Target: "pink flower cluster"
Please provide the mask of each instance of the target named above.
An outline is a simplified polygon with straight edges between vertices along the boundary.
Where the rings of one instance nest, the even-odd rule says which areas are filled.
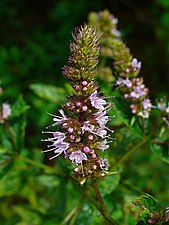
[[[2,110],[0,116],[0,123],[4,123],[7,118],[11,115],[11,108],[10,104],[6,103],[3,103],[2,106]]]
[[[104,171],[108,169],[108,160],[99,155],[103,155],[103,151],[109,148],[109,142],[112,142],[113,138],[109,137],[112,132],[106,125],[111,118],[106,114],[112,106],[110,103],[106,102],[105,98],[97,91],[98,87],[95,81],[96,72],[95,68],[98,62],[98,52],[99,48],[98,43],[98,37],[95,30],[90,26],[85,25],[79,29],[76,29],[75,35],[73,35],[74,41],[70,46],[72,54],[69,58],[68,65],[63,68],[63,75],[69,79],[74,90],[73,95],[68,97],[68,102],[59,110],[60,116],[53,115],[53,127],[58,126],[58,131],[44,131],[43,133],[52,135],[51,137],[41,140],[50,143],[44,152],[53,152],[53,156],[49,159],[53,159],[61,155],[68,159],[74,166],[74,176],[82,183],[90,176],[100,177],[105,175]]]
[[[116,82],[116,84],[120,89],[123,93],[124,98],[130,100],[131,103],[130,106],[131,109],[133,114],[136,114],[144,118],[148,118],[152,107],[152,105],[149,98],[147,97],[148,95],[148,88],[144,85],[143,80],[143,78],[137,77],[131,77],[127,75],[133,70],[133,71],[140,70],[141,68],[141,62],[137,62],[139,61],[135,58],[134,58],[131,63],[131,67],[127,68],[126,70],[125,77],[123,73],[123,77],[119,77]]]
[[[64,114],[66,113],[61,108],[59,111],[62,116],[57,116],[53,115],[54,126],[59,125],[62,132],[58,131],[44,131],[43,133],[51,134],[53,137],[41,140],[44,141],[51,142],[51,144],[47,146],[49,148],[42,152],[47,152],[51,151],[55,154],[50,159],[56,158],[63,153],[64,157],[69,159],[73,163],[77,166],[74,171],[79,173],[84,176],[99,170],[108,170],[108,164],[107,159],[98,157],[98,152],[99,150],[103,151],[109,148],[108,143],[113,140],[107,132],[113,132],[106,125],[110,118],[111,117],[107,115],[107,111],[111,108],[111,104],[107,103],[103,97],[99,97],[97,91],[94,91],[84,103],[78,104],[74,107],[74,113],[77,114],[77,112],[84,113],[83,116],[83,120],[81,114],[81,122],[78,118],[76,119]],[[72,108],[72,104],[65,104],[65,108],[69,109],[69,107]],[[87,167],[85,161],[89,161]],[[94,113],[90,114],[91,111],[94,111]],[[86,110],[84,110],[84,106],[86,106]],[[107,138],[111,140],[108,142]]]
[[[168,104],[165,97],[164,97],[162,98],[161,99],[157,101],[157,106],[155,106],[156,109],[157,107],[160,111],[162,119],[169,128],[169,101]]]
[[[143,78],[138,77],[141,67],[142,63],[135,58],[131,55],[130,50],[120,38],[120,33],[117,28],[117,24],[118,20],[107,10],[105,10],[98,13],[90,13],[89,20],[92,25],[96,26],[97,30],[102,34],[101,43],[101,56],[100,58],[104,60],[100,64],[100,70],[101,78],[108,82],[112,82],[116,77],[116,84],[122,93],[125,99],[127,99],[130,104],[130,106],[132,113],[144,118],[148,118],[150,114],[151,108],[151,103],[148,97],[148,90],[143,83]],[[109,66],[110,58],[112,60],[112,64],[113,65]],[[113,77],[111,81],[110,77]]]

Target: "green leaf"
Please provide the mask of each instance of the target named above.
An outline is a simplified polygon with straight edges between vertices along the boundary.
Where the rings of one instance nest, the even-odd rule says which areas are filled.
[[[145,222],[151,217],[152,218],[157,216],[159,211],[159,207],[158,202],[155,198],[148,194],[144,195],[143,195],[139,197],[132,202],[135,206],[139,206],[141,210],[141,211],[140,215],[142,220]]]
[[[12,113],[9,119],[9,121],[7,125],[3,128],[4,132],[2,133],[3,137],[3,139],[2,143],[5,148],[8,149],[14,150],[18,152],[24,147],[24,142],[26,123],[26,112],[29,107],[30,106],[27,106],[22,96],[19,96],[15,103],[13,104],[12,109]]]
[[[121,175],[119,174],[121,173],[119,173],[112,175],[108,175],[104,177],[105,178],[99,180],[99,186],[102,196],[108,195],[109,194],[113,191],[115,190],[119,183]]]
[[[169,7],[169,1],[167,0],[157,0],[157,3],[160,5],[165,8]]]
[[[165,144],[151,144],[150,147],[153,153],[157,154],[160,158],[161,159],[165,162],[169,164],[169,145]]]
[[[115,116],[115,119],[111,121],[113,122],[111,123],[115,123],[115,125],[119,125],[124,124],[127,126],[129,126],[129,119],[130,115],[129,106],[125,101],[118,97],[115,97],[114,101],[115,105],[115,106],[112,111]]]
[[[12,170],[14,164],[13,160],[11,161],[7,164],[4,166],[0,168],[0,179],[2,179],[4,175],[5,175]]]
[[[158,210],[158,202],[155,198],[148,194],[144,195],[143,195],[134,200],[133,203],[134,205],[139,206],[144,210],[144,208],[148,209],[148,211],[152,212],[156,210]]]
[[[24,222],[19,224],[27,225],[30,224],[38,225],[42,223],[39,213],[35,212],[36,211],[30,210],[32,209],[26,206],[20,205],[22,206],[17,205],[13,207],[14,211],[21,217],[21,222]]]
[[[14,147],[18,148],[14,150],[17,150],[19,153],[24,146],[25,131],[26,125],[26,116],[25,114],[23,115],[18,118],[16,118],[14,123],[11,127],[11,131],[13,135],[15,143],[16,146]]]
[[[63,88],[57,87],[51,85],[41,84],[32,84],[31,83],[30,88],[37,96],[50,102],[52,102],[56,104],[66,101],[65,100],[66,91]]]
[[[28,108],[29,110],[29,106],[27,106],[23,98],[23,96],[19,96],[15,103],[13,104],[12,109],[12,113],[10,117],[11,118],[18,117],[22,114],[27,111]]]
[[[12,159],[10,154],[8,150],[8,149],[1,147],[0,148],[0,170],[5,167],[8,163],[10,163]]]
[[[164,162],[169,163],[169,135],[168,128],[166,128],[162,127],[158,137],[158,138],[152,141],[155,142],[150,144],[150,148],[152,151],[154,153],[160,157]]]

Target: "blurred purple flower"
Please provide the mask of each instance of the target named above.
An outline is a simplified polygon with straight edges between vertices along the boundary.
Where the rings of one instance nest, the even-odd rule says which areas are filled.
[[[11,115],[11,108],[10,104],[6,103],[3,103],[2,106],[2,112],[1,121],[0,122],[3,123],[4,123],[7,118]]]
[[[139,61],[135,58],[134,57],[131,63],[131,65],[133,68],[140,69],[141,69],[141,62],[137,62]]]

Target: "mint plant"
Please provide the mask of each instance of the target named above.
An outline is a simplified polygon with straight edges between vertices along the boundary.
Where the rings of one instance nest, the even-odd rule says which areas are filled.
[[[67,65],[63,67],[63,75],[68,82],[61,87],[40,83],[35,83],[30,85],[29,99],[21,95],[15,100],[10,99],[6,89],[0,87],[0,180],[0,218],[3,225],[31,224],[35,225],[48,224],[70,225],[89,224],[94,225],[99,224],[108,225],[127,224],[131,225],[148,224],[165,225],[169,223],[168,194],[168,183],[169,177],[167,172],[169,160],[169,107],[167,97],[157,96],[156,100],[151,97],[151,90],[147,87],[141,74],[141,68],[145,64],[131,54],[130,50],[123,41],[121,33],[117,27],[118,21],[109,11],[105,10],[98,13],[90,13],[89,18],[89,23],[75,29],[70,46],[70,54]],[[31,131],[38,144],[34,144],[28,136]],[[33,116],[37,117],[37,124],[31,129]],[[31,100],[28,107],[27,99]]]
[[[54,136],[41,140],[43,141],[52,142],[44,152],[54,151],[54,155],[50,159],[56,158],[63,153],[65,158],[67,158],[75,165],[73,169],[74,173],[74,177],[78,180],[81,185],[85,183],[89,177],[91,181],[99,202],[102,215],[104,216],[108,224],[116,224],[109,214],[108,210],[106,208],[97,184],[96,179],[98,177],[104,177],[108,168],[108,160],[104,157],[99,156],[100,153],[109,148],[109,144],[114,139],[107,133],[114,133],[106,125],[111,118],[111,117],[107,115],[113,104],[106,102],[105,98],[98,92],[98,86],[95,81],[96,71],[96,66],[98,62],[99,49],[98,36],[94,28],[85,24],[84,27],[77,28],[73,37],[73,41],[70,45],[71,55],[68,61],[69,65],[63,68],[63,75],[68,78],[71,83],[74,92],[73,95],[68,97],[69,101],[61,107],[63,108],[59,110],[61,116],[52,115],[54,123],[51,127],[59,126],[60,131],[44,131],[43,133],[51,134]]]
[[[49,148],[43,152],[53,151],[55,155],[49,159],[57,157],[63,153],[65,158],[67,158],[76,165],[74,169],[75,175],[80,183],[84,183],[87,178],[92,176],[93,177],[105,176],[104,171],[108,169],[108,160],[99,156],[99,151],[103,151],[109,148],[108,143],[113,140],[107,132],[113,132],[106,125],[110,118],[107,114],[111,107],[111,104],[106,101],[103,96],[99,96],[98,91],[98,87],[94,79],[96,75],[96,70],[95,68],[98,62],[99,47],[98,44],[98,36],[93,28],[86,25],[84,27],[78,28],[73,36],[74,39],[70,46],[71,54],[68,61],[69,65],[63,68],[63,75],[69,79],[73,88],[74,92],[72,96],[70,96],[68,101],[59,111],[62,116],[57,116],[53,115],[54,124],[51,126],[59,126],[61,131],[52,131],[54,132],[46,131],[42,133],[52,133],[53,137],[42,140],[43,141],[52,142],[52,144],[47,146]],[[109,139],[109,142],[106,140]]]

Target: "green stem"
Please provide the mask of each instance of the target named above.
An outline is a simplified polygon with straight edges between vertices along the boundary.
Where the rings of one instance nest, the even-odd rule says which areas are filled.
[[[147,139],[144,139],[132,148],[129,150],[131,151],[129,151],[118,161],[116,161],[118,162],[114,164],[111,168],[112,169],[114,167],[116,167],[121,164],[129,158],[135,151],[147,141]]]
[[[106,207],[102,197],[97,183],[96,178],[92,178],[92,185],[96,195],[100,208],[100,211],[105,220],[107,225],[117,225],[117,222],[115,221],[114,220],[110,215],[110,214],[107,208]]]
[[[76,212],[78,209],[78,207],[75,207],[66,217],[60,224],[60,225],[64,225],[68,223],[68,222]]]

